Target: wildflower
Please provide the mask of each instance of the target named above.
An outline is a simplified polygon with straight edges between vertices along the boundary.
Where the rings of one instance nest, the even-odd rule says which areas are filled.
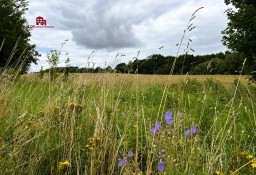
[[[162,155],[165,154],[165,150],[161,150],[161,153]]]
[[[172,125],[174,121],[172,117],[172,112],[166,112],[164,115],[165,119],[167,124]]]
[[[252,169],[253,168],[256,168],[256,161],[253,161],[251,164]]]
[[[180,139],[178,142],[178,146],[182,147],[184,144]]]
[[[197,133],[197,129],[196,126],[192,126],[191,130],[192,134],[196,134]]]
[[[187,137],[191,136],[190,131],[191,133],[190,129],[187,129],[185,132],[186,136],[189,136]]]
[[[215,171],[214,174],[215,175],[225,175],[223,173],[219,171]]]
[[[156,121],[155,127],[158,131],[159,130],[161,126],[161,124],[157,122]]]
[[[154,134],[157,132],[157,131],[155,127],[151,129],[151,133]]]
[[[133,152],[131,151],[128,152],[128,157],[131,158],[134,156]]]
[[[160,161],[158,164],[158,169],[160,172],[164,172],[164,161]]]
[[[197,132],[197,127],[196,126],[192,126],[191,129],[187,129],[185,132],[186,136],[188,136],[188,137],[192,135],[190,134],[196,134]]]
[[[250,154],[249,154],[247,155],[246,156],[247,159],[252,159],[254,157]]]
[[[241,156],[245,156],[249,154],[248,152],[244,151],[240,153]]]
[[[151,133],[154,134],[158,132],[161,127],[161,124],[157,122],[156,121],[155,128],[154,126],[151,130]]]
[[[124,159],[121,159],[118,163],[118,167],[124,167],[127,163],[128,162]]]
[[[97,147],[100,147],[101,145],[100,141],[102,140],[98,137],[90,137],[92,138],[88,138],[88,142],[86,146],[85,147],[90,150],[92,150]]]
[[[68,168],[69,167],[71,167],[71,165],[69,161],[67,160],[63,161],[65,162],[59,162],[58,169],[60,170],[64,170]]]

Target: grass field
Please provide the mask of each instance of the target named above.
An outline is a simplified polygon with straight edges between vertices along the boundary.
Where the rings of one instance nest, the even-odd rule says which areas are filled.
[[[85,74],[71,74],[71,77],[75,79],[75,82],[86,84],[90,84],[98,82],[102,82],[104,78],[105,82],[118,83],[122,82],[123,83],[128,80],[129,82],[136,83],[138,77],[139,81],[139,84],[143,84],[148,83],[155,85],[153,84],[163,85],[168,81],[172,84],[178,84],[189,79],[195,79],[199,82],[202,83],[208,79],[212,79],[218,81],[226,87],[230,87],[230,85],[233,85],[235,79],[240,79],[241,84],[248,84],[248,75],[240,75],[242,76],[236,75],[170,75],[153,75],[121,74],[114,74],[104,73],[106,74],[98,73],[87,73],[89,74],[83,73]],[[37,74],[29,74],[22,77],[27,80],[34,80],[38,79]]]
[[[52,82],[46,77],[40,80],[36,74],[29,74],[14,82],[4,79],[0,79],[0,174],[16,174],[23,175],[32,174],[39,175],[60,174],[94,174],[157,174],[192,175],[229,174],[252,175],[256,174],[256,113],[256,88],[252,85],[248,85],[246,76],[223,75],[209,76],[199,76],[185,75],[175,76],[153,75],[101,74],[70,74],[68,82],[63,82],[60,78]]]

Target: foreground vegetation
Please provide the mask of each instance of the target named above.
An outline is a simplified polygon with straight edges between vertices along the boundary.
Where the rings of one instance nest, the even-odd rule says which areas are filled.
[[[42,80],[34,76],[25,76],[14,82],[0,78],[0,174],[48,174],[162,174],[223,174],[256,174],[255,144],[256,140],[256,117],[255,112],[256,88],[246,84],[243,77],[223,77],[221,82],[214,79],[201,76],[204,80],[198,80],[182,76],[179,82],[177,76],[151,76],[107,74],[87,75],[72,75],[68,82],[56,81],[50,81],[46,76]],[[238,80],[243,79],[242,83]]]

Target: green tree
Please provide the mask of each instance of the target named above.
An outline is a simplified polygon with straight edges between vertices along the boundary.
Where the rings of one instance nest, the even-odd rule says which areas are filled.
[[[223,44],[233,51],[236,51],[243,54],[246,59],[247,57],[247,62],[245,66],[246,73],[247,72],[251,72],[256,69],[256,13],[256,1],[254,0],[224,0],[227,5],[232,4],[235,8],[231,8],[227,10],[227,16],[229,20],[227,28],[222,32],[223,34],[223,41],[222,39]]]
[[[127,65],[125,63],[121,63],[119,64],[115,67],[116,73],[127,73]]]
[[[243,55],[236,52],[231,52],[233,53],[227,53],[224,60],[223,59],[223,63],[221,67],[222,73],[227,74],[240,74],[241,71],[243,66],[244,59]],[[250,73],[245,71],[242,73]]]
[[[220,69],[222,66],[223,62],[224,61],[220,59],[216,57],[217,58],[212,58],[212,59],[199,64],[197,66],[193,67],[192,72],[194,74],[218,74],[222,73]]]
[[[50,53],[47,53],[47,61],[49,65],[50,66],[49,71],[50,80],[55,80],[57,78],[58,74],[57,67],[59,63],[59,60],[60,52],[57,52],[57,50],[51,50]]]
[[[31,63],[36,63],[37,59],[39,55],[37,51],[34,50],[36,46],[29,43],[29,37],[31,36],[29,28],[27,26],[27,22],[24,16],[25,11],[27,10],[28,2],[27,0],[1,0],[0,7],[0,17],[1,15],[0,22],[0,67],[5,68],[12,68],[19,69],[20,72],[26,72],[28,69]]]

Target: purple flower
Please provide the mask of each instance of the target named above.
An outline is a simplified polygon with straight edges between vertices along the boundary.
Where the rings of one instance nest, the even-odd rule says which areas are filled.
[[[124,167],[127,163],[128,162],[124,159],[121,159],[118,163],[118,167]]]
[[[134,156],[133,152],[131,151],[128,152],[128,157],[131,158]]]
[[[166,119],[166,123],[170,125],[171,125],[175,122],[174,121],[173,119],[167,121]]]
[[[156,121],[155,127],[158,131],[161,127],[161,124],[157,122]]]
[[[170,111],[167,112],[164,114],[165,120],[171,120],[172,118],[172,112],[168,112]]]
[[[186,136],[191,136],[191,133],[194,134],[198,133],[197,132],[197,127],[196,126],[192,126],[191,129],[187,129],[186,132],[185,130]]]
[[[165,154],[165,150],[161,150],[161,153],[162,155]]]
[[[191,136],[190,131],[191,133],[190,129],[187,129],[185,132],[186,136],[189,136],[187,137]]]
[[[174,121],[172,117],[172,112],[166,112],[164,115],[165,119],[167,124],[172,125]]]
[[[158,164],[158,169],[160,172],[164,172],[164,161],[160,161]]]
[[[151,133],[154,134],[158,132],[161,127],[161,124],[157,122],[156,121],[155,128],[154,126],[151,130]]]
[[[154,134],[158,131],[155,127],[151,129],[151,133]]]
[[[191,130],[192,134],[196,134],[197,132],[197,127],[196,126],[192,126]]]

